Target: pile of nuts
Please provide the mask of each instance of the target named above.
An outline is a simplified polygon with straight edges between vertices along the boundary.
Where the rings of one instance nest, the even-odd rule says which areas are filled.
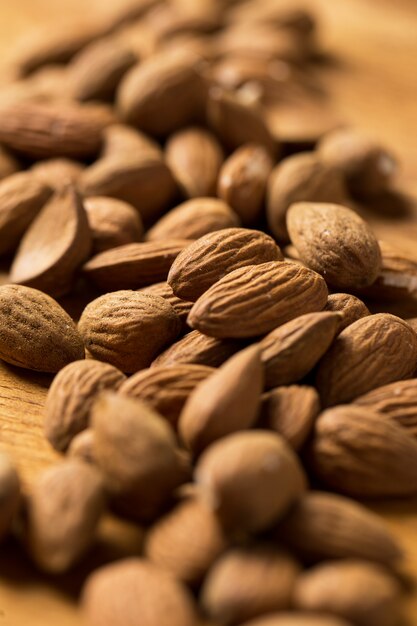
[[[315,77],[320,60],[314,15],[270,0],[222,1],[131,0],[104,24],[55,36],[16,55],[16,78],[0,93],[0,253],[11,262],[7,284],[0,286],[0,359],[13,366],[55,374],[46,402],[44,428],[48,441],[64,458],[44,472],[23,498],[17,474],[6,456],[0,456],[0,539],[13,532],[38,568],[53,575],[68,571],[89,554],[107,510],[144,528],[142,552],[92,570],[84,584],[81,603],[88,626],[396,626],[401,614],[401,548],[379,518],[356,500],[417,494],[417,322],[379,311],[411,298],[416,290],[417,263],[377,238],[360,213],[402,203],[391,185],[397,164],[389,152],[350,128],[333,128]],[[83,304],[77,324],[58,302]],[[311,113],[324,107],[321,120]]]

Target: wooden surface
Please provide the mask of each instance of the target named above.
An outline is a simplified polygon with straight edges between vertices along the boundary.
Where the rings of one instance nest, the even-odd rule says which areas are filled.
[[[326,49],[332,52],[338,61],[333,68],[326,71],[325,80],[332,102],[342,117],[378,138],[396,152],[403,166],[398,185],[417,195],[417,84],[415,72],[417,57],[417,3],[413,0],[309,0],[301,3],[314,5],[321,17],[320,37]],[[72,576],[50,578],[38,575],[13,543],[0,552],[0,626],[74,626],[80,623],[75,601],[85,571],[78,571]],[[44,400],[50,379],[47,375],[27,376],[24,372],[0,364],[0,445],[9,451],[27,483],[31,482],[42,469],[57,457],[42,436],[42,416]],[[28,32],[38,24],[52,24],[56,21],[62,22],[68,14],[87,22],[97,9],[105,4],[100,0],[62,0],[58,3],[51,0],[3,0],[0,4],[0,47],[5,56],[16,38]],[[417,501],[373,504],[384,517],[399,538],[407,554],[406,571],[411,581],[417,580]],[[123,554],[140,546],[141,532],[126,523],[107,520],[100,532],[100,547],[94,552],[92,564],[106,559],[109,552]],[[417,218],[412,216],[403,221],[377,220],[374,225],[378,233],[417,255]],[[417,593],[412,591],[406,603],[406,611],[410,625],[417,623]]]

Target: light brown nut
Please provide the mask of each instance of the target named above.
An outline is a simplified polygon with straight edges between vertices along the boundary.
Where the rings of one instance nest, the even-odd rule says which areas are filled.
[[[111,623],[114,626],[123,626],[139,623],[143,626],[195,626],[197,622],[196,610],[192,596],[184,586],[163,570],[143,559],[129,558],[97,569],[89,577],[84,588],[82,602],[83,611],[89,626],[103,626]]]
[[[45,407],[44,430],[45,436],[55,449],[62,451],[66,449],[74,436],[88,427],[91,407],[97,394],[104,389],[117,390],[126,378],[122,372],[111,365],[90,359],[71,363],[61,370],[54,380],[48,392]]]
[[[52,191],[48,185],[40,181],[30,172],[20,172],[22,173],[13,174],[0,182],[0,254],[14,252],[26,230],[30,224],[50,197]]]
[[[240,147],[226,160],[220,171],[218,186],[218,194],[239,216],[244,224],[252,224],[262,216],[268,178],[273,168],[273,162],[268,152],[262,145],[248,144]]]
[[[186,322],[189,313],[194,303],[186,300],[183,300],[175,295],[170,285],[166,282],[161,282],[159,283],[155,283],[146,287],[142,287],[140,291],[162,297],[169,302],[179,317],[185,329],[188,329]]]
[[[152,367],[166,366],[170,366],[182,364],[194,364],[215,367],[219,366],[241,348],[242,344],[237,341],[216,339],[205,335],[197,331],[192,331],[187,334],[160,354],[152,364]]]
[[[370,315],[370,312],[366,305],[358,298],[350,294],[340,293],[337,293],[328,295],[328,298],[325,310],[340,313],[342,317],[339,326],[339,333],[348,326],[359,319]]]
[[[122,120],[152,135],[161,136],[168,135],[179,128],[196,120],[201,116],[206,90],[205,82],[197,69],[198,58],[187,54],[158,54],[133,67],[126,75],[122,81],[117,94],[117,108]]]
[[[175,435],[168,423],[148,406],[138,400],[113,392],[104,392],[97,399],[92,408],[93,450],[94,459],[102,474],[106,489],[118,511],[139,521],[150,521],[160,514],[165,506],[169,503],[173,491],[184,479],[184,473],[176,447]]]
[[[36,482],[28,497],[26,523],[24,538],[31,556],[39,568],[50,573],[60,573],[68,570],[80,560],[93,543],[97,526],[104,509],[105,500],[102,480],[99,473],[94,467],[76,460],[67,460],[46,470]]]
[[[0,146],[0,180],[8,177],[17,172],[21,169],[20,165],[15,157],[10,153],[2,146]]]
[[[233,356],[214,373],[195,388],[188,398],[182,411],[178,426],[181,439],[194,455],[198,455],[213,442],[237,431],[248,429],[253,426],[258,416],[264,380],[264,373],[260,357],[260,352],[258,346],[251,346]]]
[[[294,593],[294,604],[296,608],[329,613],[351,621],[358,626],[395,626],[399,623],[400,613],[399,607],[400,593],[399,583],[382,568],[378,566],[359,561],[346,561],[319,565],[301,575],[297,582]]]
[[[82,158],[94,156],[99,152],[102,142],[103,130],[113,121],[113,117],[109,110],[99,105],[87,105],[81,106],[76,103],[59,101],[59,104],[45,102],[27,101],[2,105],[0,112],[0,141],[15,151],[34,158],[66,157],[73,158]]]
[[[183,239],[170,239],[158,241],[149,241],[142,243],[132,243],[107,250],[92,257],[83,267],[84,275],[103,291],[110,291],[120,289],[134,289],[161,281],[166,280],[170,268],[175,258],[191,242]]]
[[[67,450],[67,456],[88,463],[93,464],[95,463],[93,450],[94,446],[94,437],[92,428],[87,428],[75,435],[71,441]]]
[[[179,254],[170,269],[168,276],[168,282],[176,295],[187,300],[195,301],[210,287],[221,278],[237,268],[271,261],[284,260],[279,248],[271,237],[260,231],[241,228],[226,228],[208,234],[198,239]]]
[[[240,338],[257,336],[270,331],[280,325],[303,314],[321,310],[326,304],[328,292],[325,282],[320,275],[293,262],[275,261],[236,269],[222,278],[205,292],[195,303],[189,314],[188,323],[191,327],[211,336],[222,338]]]
[[[92,301],[85,309],[80,319],[78,328],[88,350],[94,358],[109,363],[124,372],[133,373],[149,366],[152,361],[162,350],[166,345],[172,343],[180,331],[180,320],[170,304],[160,297],[139,292],[123,290],[106,294]]]
[[[311,445],[310,454],[312,468],[321,481],[338,491],[354,497],[392,497],[405,496],[417,493],[417,442],[405,429],[391,421],[388,417],[362,406],[350,405],[341,405],[324,411],[317,420]]]
[[[321,140],[317,148],[319,158],[339,170],[345,178],[350,191],[365,196],[377,194],[389,187],[397,168],[397,161],[390,152],[359,132],[352,129],[339,129],[325,135]]]
[[[376,388],[365,394],[360,396],[354,400],[354,404],[358,405],[383,414],[392,420],[408,430],[411,435],[417,438],[417,378],[396,382]]]
[[[291,385],[276,388],[263,396],[261,410],[261,424],[281,435],[290,444],[293,449],[298,450],[304,445],[312,430],[314,422],[320,411],[320,401],[317,391],[312,387],[308,386]]]
[[[319,364],[317,372],[316,382],[324,407],[349,401],[371,390],[394,381],[409,378],[414,374],[417,366],[417,336],[411,327],[403,320],[395,316],[381,313],[361,318],[346,328],[336,339]]]
[[[163,366],[147,369],[139,372],[125,381],[120,388],[119,392],[143,401],[165,418],[175,428],[184,405],[194,389],[215,371],[213,368],[200,365],[188,364],[178,364],[180,365]]]
[[[14,519],[18,512],[20,504],[20,481],[17,473],[7,456],[1,452],[0,457],[0,543],[8,533],[12,525]]]
[[[288,241],[288,233],[286,225],[286,216],[287,210],[291,204],[302,201],[315,202],[343,202],[346,195],[341,175],[331,167],[321,162],[314,153],[301,153],[285,158],[275,167],[269,178],[267,194],[267,215],[269,227],[274,236],[280,240]]]
[[[71,184],[76,186],[85,167],[82,163],[66,158],[54,158],[37,162],[32,166],[30,170],[37,179],[52,188],[59,190]]]
[[[156,565],[170,573],[179,580],[192,586],[199,585],[213,563],[227,547],[228,540],[221,526],[217,517],[202,499],[197,497],[190,497],[180,502],[170,512],[160,519],[150,528],[145,541],[145,556]]]
[[[331,616],[327,614],[292,611],[290,612],[282,612],[252,620],[240,626],[352,626],[352,624],[335,616]]]
[[[397,542],[379,517],[357,502],[341,496],[324,492],[312,491],[302,496],[278,526],[276,530],[276,537],[307,562],[337,558],[357,558],[376,562],[388,566],[394,565],[402,558],[402,551]]]
[[[218,175],[224,158],[223,151],[215,136],[204,128],[196,127],[191,127],[179,131],[170,137],[166,145],[166,160],[171,169],[182,192],[186,198],[214,196],[216,192]]]
[[[54,373],[72,361],[84,358],[84,346],[81,338],[71,318],[57,302],[47,295],[37,290],[19,285],[2,285],[0,289],[0,358],[8,363],[29,369]]]
[[[310,372],[330,346],[337,333],[340,321],[339,313],[321,312],[304,314],[276,328],[263,338],[258,345],[261,351],[261,357],[265,370],[265,381],[267,389],[296,382],[300,380]]]
[[[187,239],[197,239],[209,233],[226,228],[239,227],[240,221],[238,217],[230,207],[221,200],[213,198],[194,198],[179,205],[170,211],[155,224],[147,233],[147,240],[152,241],[175,237]]]
[[[11,282],[23,284],[27,286],[36,288],[55,296],[64,295],[71,287],[75,272],[78,268],[89,256],[91,248],[91,236],[86,213],[79,193],[71,186],[57,192],[42,209],[29,227],[21,241],[10,270],[10,278]]]
[[[290,608],[293,589],[300,569],[293,557],[272,545],[259,543],[245,547],[232,548],[223,554],[214,564],[209,571],[202,588],[201,595],[201,603],[207,615],[225,625],[240,624],[244,621],[265,614]]]
[[[306,478],[296,455],[283,438],[273,432],[259,431],[247,431],[230,435],[211,445],[202,455],[195,469],[195,480],[200,486],[210,505],[220,518],[226,528],[237,529],[252,532],[259,532],[269,527],[285,514],[294,501],[303,493],[306,487]]]
[[[291,205],[287,212],[287,227],[291,241],[295,246],[303,262],[309,267],[324,276],[327,282],[338,289],[356,289],[370,285],[376,280],[381,268],[381,255],[377,239],[366,222],[352,210],[340,205],[325,203],[302,202]]]
[[[143,225],[139,212],[133,207],[127,203],[117,199],[97,196],[84,199],[84,203],[92,238],[93,252],[96,254],[116,247],[135,242],[139,242],[142,238],[143,234]]]

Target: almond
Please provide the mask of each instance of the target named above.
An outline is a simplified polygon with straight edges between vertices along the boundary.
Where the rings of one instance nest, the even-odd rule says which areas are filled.
[[[78,181],[84,169],[84,165],[79,162],[65,158],[54,158],[37,162],[31,167],[31,171],[36,178],[53,189],[59,190],[66,187],[70,184],[77,186]]]
[[[127,203],[116,199],[105,197],[89,197],[84,202],[84,206],[86,211],[93,244],[93,252],[97,254],[116,247],[131,243],[138,242],[142,239],[143,233],[143,225],[140,215],[136,209]]]
[[[71,186],[57,192],[39,213],[26,232],[21,242],[11,267],[10,274],[11,281],[39,289],[56,296],[61,295],[69,290],[76,270],[89,255],[91,248],[91,236],[85,211],[79,194]]]
[[[354,404],[358,405],[383,414],[409,431],[412,435],[417,437],[417,379],[413,379],[396,382],[379,387],[355,399]]]
[[[284,260],[280,250],[271,237],[260,231],[238,228],[224,228],[224,229],[210,233],[198,239],[179,254],[171,267],[168,277],[168,281],[176,295],[187,300],[195,301],[210,287],[225,275],[238,268],[271,261]]]
[[[84,360],[71,363],[61,370],[54,380],[48,392],[45,408],[44,430],[46,437],[56,450],[65,450],[73,437],[88,426],[91,407],[97,394],[104,389],[117,389],[125,379],[123,373],[111,365],[93,360]]]
[[[175,295],[170,285],[166,282],[161,282],[159,283],[155,283],[146,287],[142,287],[140,291],[162,297],[169,302],[182,322],[184,328],[188,329],[186,322],[189,313],[194,303],[184,300],[183,300]]]
[[[240,626],[352,626],[350,623],[335,616],[332,616],[307,612],[303,611],[304,612],[291,611],[290,613],[282,612],[252,620]]]
[[[12,175],[20,170],[20,166],[16,158],[10,153],[2,146],[0,146],[0,180]]]
[[[37,290],[19,285],[2,285],[0,289],[0,319],[1,337],[0,358],[8,363],[29,369],[52,373],[57,372],[64,366],[73,361],[84,358],[84,348],[82,340],[72,320],[56,301],[47,295]]]
[[[381,254],[377,240],[367,223],[353,211],[340,205],[305,202],[293,204],[287,212],[287,227],[291,241],[295,246],[303,262],[309,267],[324,276],[327,282],[339,289],[349,289],[369,286],[375,281],[381,268]]]
[[[371,410],[367,406],[342,405],[324,411],[317,420],[313,439],[311,445],[311,461],[313,469],[321,481],[341,492],[354,497],[379,497],[406,496],[417,493],[417,442],[404,428],[392,422],[389,418]]]
[[[182,364],[193,364],[217,367],[238,351],[241,346],[239,342],[232,340],[222,340],[209,337],[197,331],[193,331],[188,333],[178,341],[162,352],[152,364],[152,367],[166,366],[170,366]]]
[[[87,463],[94,464],[94,437],[92,428],[86,428],[73,437],[68,447],[67,452],[68,457],[74,458]]]
[[[358,298],[350,294],[340,293],[329,294],[325,310],[339,313],[342,317],[339,324],[339,333],[348,326],[359,319],[370,315],[370,312],[366,305]]]
[[[158,296],[131,291],[117,291],[102,296],[91,302],[85,309],[79,321],[79,330],[89,351],[94,358],[111,364],[125,372],[132,373],[149,366],[151,362],[164,347],[175,339],[180,329],[180,321],[170,304]]]
[[[403,320],[390,314],[375,314],[360,319],[349,326],[337,337],[319,364],[316,381],[320,395],[325,406],[347,402],[373,389],[397,380],[409,378],[414,374],[417,366],[417,336],[410,326]]]
[[[0,513],[0,543],[8,533],[18,512],[20,504],[20,481],[17,473],[9,459],[4,453],[0,453],[0,500],[1,504]]]
[[[191,327],[211,336],[222,338],[231,337],[239,338],[255,336],[268,332],[274,328],[302,314],[322,310],[327,300],[327,288],[324,279],[314,272],[293,262],[277,261],[248,266],[237,269],[226,275],[206,291],[196,302],[190,312],[188,322]]]
[[[216,192],[218,174],[223,161],[223,151],[215,136],[205,129],[197,127],[191,127],[180,131],[171,136],[166,145],[166,159],[173,173],[184,196],[188,198],[214,196]]]
[[[120,388],[120,392],[143,401],[169,421],[172,426],[176,427],[181,411],[189,396],[198,385],[213,373],[214,369],[206,366],[190,364],[179,364],[163,367],[165,366],[143,370],[130,377]]]
[[[131,243],[102,252],[91,258],[83,267],[84,274],[99,288],[106,291],[121,289],[134,289],[166,279],[170,268],[177,255],[189,244],[189,240],[175,239],[159,241],[150,241],[143,243]]]
[[[302,315],[276,328],[263,338],[259,344],[261,352],[261,358],[265,369],[266,389],[299,381],[310,372],[330,346],[339,328],[340,318],[339,314],[330,312],[319,312]]]
[[[206,234],[226,228],[236,227],[240,225],[240,221],[238,217],[229,206],[219,199],[209,198],[195,198],[179,205],[164,216],[147,232],[147,240],[154,241],[174,237],[189,239],[197,239]]]
[[[285,440],[275,433],[263,431],[248,431],[229,435],[211,445],[202,455],[195,469],[195,478],[210,505],[220,518],[226,528],[237,529],[250,532],[259,532],[269,527],[288,511],[291,505],[304,491],[306,487],[305,475],[297,457]]]

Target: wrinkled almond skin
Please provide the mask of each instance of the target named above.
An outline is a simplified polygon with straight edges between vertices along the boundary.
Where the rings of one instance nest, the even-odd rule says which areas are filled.
[[[185,587],[163,570],[143,559],[129,558],[102,567],[94,571],[87,580],[83,590],[82,607],[89,626],[104,626],[108,624],[115,626],[123,626],[139,623],[143,626],[194,626],[197,622],[196,609],[191,595]]]
[[[260,231],[240,228],[226,228],[206,235],[198,239],[179,254],[170,269],[168,281],[176,295],[187,300],[195,301],[210,287],[222,277],[234,270],[245,266],[272,261],[283,260],[281,251],[272,238]]]
[[[263,431],[248,431],[229,435],[211,445],[202,455],[195,469],[195,478],[210,505],[220,518],[226,528],[255,532],[265,530],[285,514],[291,505],[304,491],[306,487],[305,475],[297,457],[284,439],[274,433]]]
[[[207,336],[197,331],[191,331],[178,341],[174,343],[157,357],[151,367],[179,365],[180,364],[194,364],[212,367],[218,367],[242,347],[239,342],[232,340],[222,340]]]
[[[194,455],[198,455],[213,442],[237,431],[248,429],[254,424],[257,419],[264,382],[264,372],[261,361],[259,348],[254,345],[234,355],[213,374],[197,386],[189,396],[181,413],[179,424],[179,434],[186,447],[191,450]]]
[[[123,383],[120,389],[120,393],[136,398],[146,403],[166,419],[175,428],[184,405],[188,397],[197,386],[214,372],[213,368],[200,365],[186,364],[163,366],[143,370],[132,376]]]
[[[146,287],[141,288],[142,292],[156,295],[162,297],[169,302],[179,317],[185,329],[187,328],[186,320],[193,305],[193,303],[187,300],[183,300],[175,295],[170,285],[166,282],[158,282],[160,283],[155,283]]]
[[[302,496],[281,523],[277,527],[275,536],[297,554],[305,561],[311,562],[337,558],[355,558],[372,561],[388,566],[396,564],[402,558],[402,550],[379,517],[360,504],[345,497],[329,493],[312,491]]]
[[[189,240],[177,239],[170,239],[163,241],[149,241],[142,243],[132,243],[110,249],[92,257],[83,267],[84,275],[103,291],[113,291],[123,289],[137,289],[143,286],[166,280],[170,268],[177,255],[189,244]]]
[[[46,437],[55,449],[62,451],[66,449],[74,436],[88,427],[91,407],[97,394],[104,389],[117,389],[126,378],[122,372],[111,365],[90,359],[71,363],[61,370],[54,380],[48,392],[45,408],[44,431]]]
[[[84,203],[92,239],[93,253],[97,254],[116,247],[131,243],[138,242],[142,239],[143,233],[143,225],[140,215],[136,209],[127,203],[113,198],[103,197],[98,196],[85,199]]]
[[[166,146],[166,160],[171,169],[182,192],[186,198],[216,196],[217,178],[224,158],[222,149],[215,136],[203,128],[197,127],[191,127],[180,131],[170,137]]]
[[[360,626],[395,626],[399,623],[400,613],[399,609],[400,591],[399,583],[381,567],[361,561],[346,561],[319,565],[301,575],[297,582],[294,593],[294,606],[299,609],[316,611],[333,614]]]
[[[34,485],[29,496],[25,532],[25,539],[31,556],[39,568],[47,572],[56,573],[65,572],[78,562],[92,544],[97,526],[104,509],[105,499],[102,480],[98,471],[91,466],[76,460],[67,460],[46,470]]]
[[[181,325],[177,315],[169,303],[160,297],[133,291],[124,290],[106,294],[94,300],[85,308],[78,325],[79,331],[84,340],[86,347],[95,359],[109,363],[124,372],[132,373],[149,366],[152,361],[166,345],[172,343],[179,333]]]
[[[241,626],[352,626],[351,623],[334,616],[320,614],[316,613],[291,611],[292,612],[281,612],[247,622]]]
[[[294,203],[287,211],[287,227],[291,241],[295,246],[303,262],[309,267],[324,276],[327,282],[337,289],[355,289],[368,286],[375,282],[381,267],[381,255],[377,239],[365,221],[352,210],[340,205],[308,202]]]
[[[370,315],[370,312],[367,306],[358,298],[350,294],[340,293],[329,294],[325,310],[340,313],[342,317],[339,326],[339,333],[348,326],[359,319]]]
[[[339,314],[328,312],[318,312],[302,315],[273,330],[260,341],[259,346],[261,353],[261,357],[265,370],[266,385],[267,389],[296,382],[300,380],[309,373],[330,346],[338,330],[340,319]]]
[[[83,164],[77,161],[65,158],[54,158],[43,160],[36,163],[32,166],[31,171],[36,178],[53,189],[61,189],[71,184],[76,186],[85,167]]]
[[[318,274],[293,262],[279,261],[243,267],[229,273],[207,290],[195,303],[189,314],[188,323],[191,327],[211,336],[222,338],[242,338],[256,336],[270,331],[280,325],[303,314],[322,310],[326,303],[328,294],[325,282]]]
[[[147,233],[147,240],[152,241],[170,238],[197,239],[209,233],[223,229],[237,227],[241,224],[238,217],[229,206],[219,199],[211,198],[194,198],[179,205],[170,211],[155,224]]]
[[[362,318],[347,327],[336,339],[319,364],[317,372],[316,383],[324,406],[339,404],[349,401],[373,389],[397,380],[409,378],[415,373],[417,362],[417,336],[411,327],[403,320],[393,315],[380,313]]]
[[[222,555],[211,568],[205,580],[201,593],[201,601],[206,613],[220,623],[228,625],[237,624],[260,615],[290,608],[292,592],[300,569],[293,557],[272,545],[259,543],[261,544],[244,547],[232,548]]]
[[[0,358],[10,364],[29,369],[54,373],[72,361],[84,358],[84,346],[80,335],[70,317],[55,300],[40,291],[20,285],[2,285],[0,289]]]
[[[314,422],[320,411],[320,400],[317,392],[313,387],[296,385],[278,387],[265,394],[262,399],[261,416],[260,420],[262,425],[278,433],[290,444],[293,449],[298,450],[302,447],[313,429]]]
[[[353,404],[361,406],[380,413],[407,429],[410,434],[417,438],[417,378],[396,382],[379,387],[355,399]]]
[[[5,538],[11,527],[14,519],[18,512],[20,504],[20,481],[17,473],[6,454],[0,453],[0,500],[1,504],[0,509],[0,542]]]
[[[362,406],[348,405],[341,405],[324,411],[317,420],[310,450],[310,457],[312,468],[321,481],[338,491],[357,498],[371,498],[406,496],[417,493],[417,442],[405,429],[391,421],[388,417]]]

